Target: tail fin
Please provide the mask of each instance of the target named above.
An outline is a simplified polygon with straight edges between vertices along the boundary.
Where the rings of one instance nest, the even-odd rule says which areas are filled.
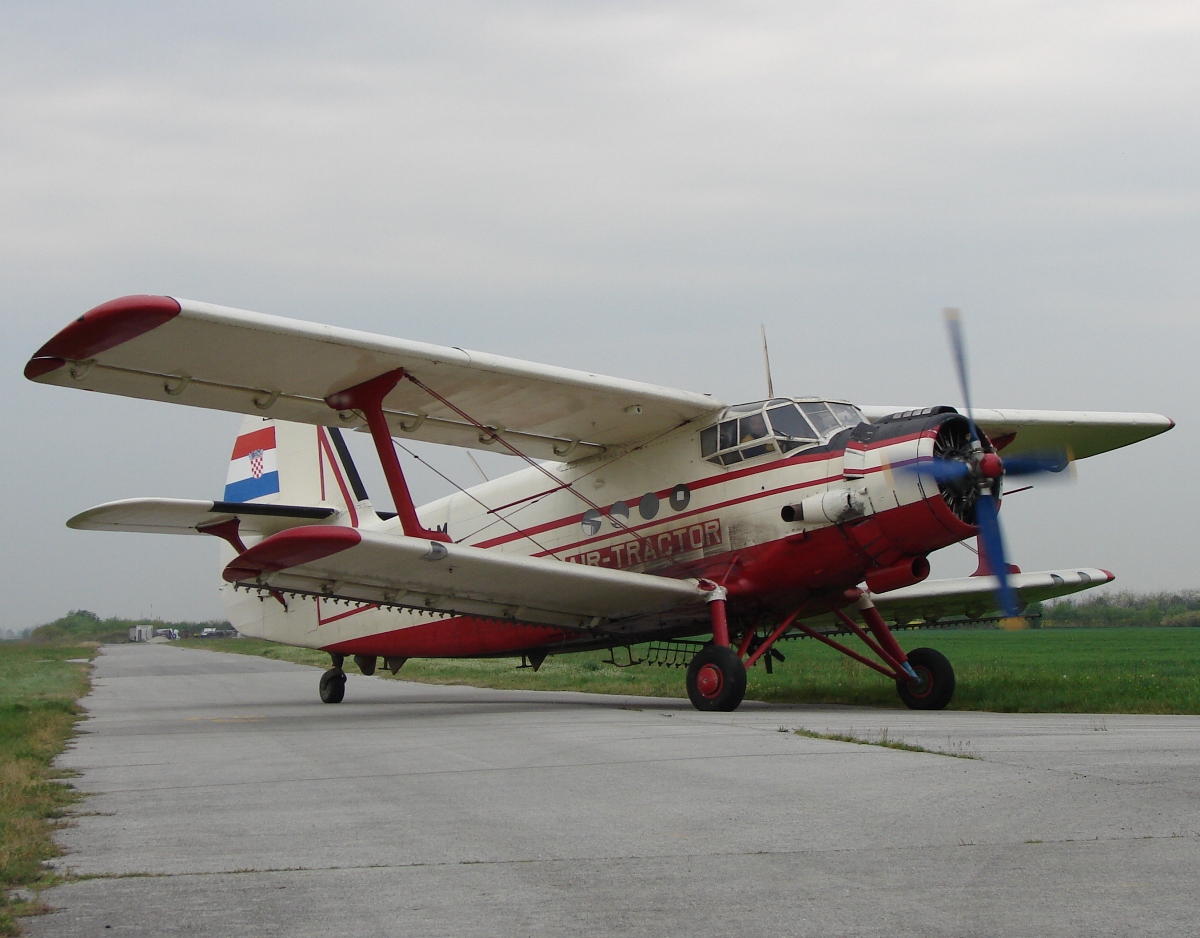
[[[373,520],[372,507],[349,451],[338,429],[286,422],[269,418],[246,416],[233,448],[223,500],[230,502],[334,507],[348,514],[351,525],[358,526],[360,517],[365,513]]]

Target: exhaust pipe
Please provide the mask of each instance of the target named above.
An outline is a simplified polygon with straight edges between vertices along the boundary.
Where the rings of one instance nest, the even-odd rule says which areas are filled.
[[[903,562],[886,568],[879,568],[867,572],[865,579],[868,591],[872,593],[881,593],[916,584],[927,578],[930,572],[930,564],[925,556],[917,556]]]
[[[823,493],[805,498],[801,503],[785,506],[781,511],[781,517],[786,522],[802,522],[815,524],[826,523],[836,524],[862,515],[865,511],[865,506],[860,495],[857,491],[845,488],[834,488]]]

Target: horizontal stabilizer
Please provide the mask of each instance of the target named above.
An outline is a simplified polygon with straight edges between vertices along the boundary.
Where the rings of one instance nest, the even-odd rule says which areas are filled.
[[[264,536],[294,527],[332,518],[337,512],[333,507],[287,505],[162,498],[137,498],[110,502],[89,509],[71,518],[66,525],[72,529],[196,535],[206,533],[201,529],[237,518],[241,521],[240,533]]]
[[[223,578],[239,585],[426,610],[441,614],[477,615],[574,628],[594,628],[603,622],[653,614],[703,602],[707,596],[694,580],[676,579],[534,557],[337,526],[299,527],[274,535],[241,554],[226,567]]]
[[[885,620],[902,626],[918,622],[935,623],[939,620],[961,617],[977,619],[1002,615],[996,600],[997,578],[993,576],[971,576],[962,578],[927,581],[881,594],[872,594],[872,599]],[[1018,605],[1023,609],[1031,604],[1078,592],[1112,582],[1114,575],[1099,568],[1077,568],[1073,569],[1013,574],[1007,580],[1018,597]]]

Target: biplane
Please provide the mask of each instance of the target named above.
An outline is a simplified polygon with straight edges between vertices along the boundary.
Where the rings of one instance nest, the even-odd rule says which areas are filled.
[[[820,398],[776,397],[730,406],[709,395],[163,296],[127,296],[95,307],[65,327],[33,354],[24,375],[35,382],[244,414],[220,500],[140,498],[102,504],[70,519],[71,528],[212,536],[221,539],[221,594],[231,622],[244,635],[327,651],[332,659],[318,689],[326,704],[344,699],[346,658],[370,675],[382,661],[394,674],[411,657],[511,656],[536,669],[548,655],[591,649],[650,647],[686,668],[687,695],[698,710],[733,711],[743,700],[749,667],[769,668],[783,638],[811,636],[885,675],[911,709],[943,709],[954,695],[954,668],[936,649],[902,650],[894,630],[1021,616],[1028,605],[1110,582],[1113,574],[1093,567],[1022,573],[1006,557],[997,514],[1005,479],[1062,471],[1069,463],[1161,434],[1174,423],[1157,414],[971,409],[960,321],[948,319],[965,406],[874,407]],[[410,494],[396,444],[412,440],[512,454],[526,467],[419,507]],[[395,510],[373,508],[343,437],[352,430],[370,434]],[[979,544],[980,566],[975,576],[930,581],[929,554],[970,538]]]

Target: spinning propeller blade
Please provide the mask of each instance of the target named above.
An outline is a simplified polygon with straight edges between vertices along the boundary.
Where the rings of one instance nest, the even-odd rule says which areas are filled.
[[[972,468],[966,463],[958,461],[934,458],[928,461],[923,461],[898,467],[899,470],[909,474],[926,474],[941,482],[954,482],[965,478],[971,474]]]
[[[949,307],[943,309],[943,315],[946,326],[952,354],[955,363],[972,441],[978,443],[973,417],[970,399],[965,339],[961,309]]]
[[[1070,466],[1073,462],[1072,454],[1066,451],[1061,450],[1017,455],[1004,459],[1003,463],[1005,475],[1014,477],[1036,475],[1047,473],[1059,473]]]
[[[1016,595],[1009,584],[1009,568],[999,521],[997,500],[991,494],[981,494],[975,504],[976,518],[982,544],[993,573],[998,578],[997,599],[1006,617],[1016,617],[1021,613]]]
[[[993,483],[1005,474],[1027,475],[1045,471],[1060,471],[1066,464],[1056,457],[1052,469],[1050,461],[1037,455],[1014,457],[1012,461],[1001,461],[989,443],[986,454],[975,425],[971,405],[966,346],[961,310],[954,308],[944,308],[943,315],[963,397],[972,445],[975,452],[970,463],[960,463],[964,470],[956,477],[975,476],[979,494],[975,502],[975,518],[981,543],[998,582],[997,599],[1006,617],[1017,617],[1020,612],[1017,598],[1009,582],[1009,569],[998,514],[999,506]],[[931,475],[949,477],[947,467],[931,468]]]

